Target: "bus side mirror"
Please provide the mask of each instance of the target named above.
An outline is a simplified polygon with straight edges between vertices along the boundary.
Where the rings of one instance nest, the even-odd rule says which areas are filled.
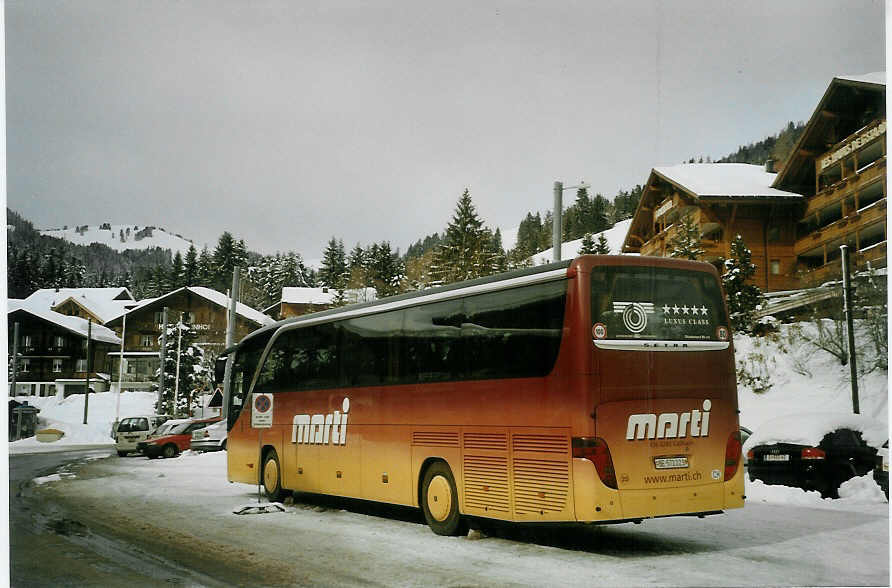
[[[214,377],[216,385],[222,385],[225,375],[225,369],[227,360],[229,356],[225,355],[217,358],[214,368]]]

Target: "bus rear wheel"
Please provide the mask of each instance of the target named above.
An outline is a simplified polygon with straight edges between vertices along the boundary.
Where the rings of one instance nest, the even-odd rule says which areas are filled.
[[[439,535],[450,536],[462,535],[467,533],[467,524],[459,513],[458,496],[453,476],[449,467],[445,462],[437,461],[428,467],[423,478],[422,485],[421,505],[427,523],[433,532]]]
[[[286,492],[281,485],[281,479],[280,466],[276,451],[271,449],[266,455],[264,459],[262,471],[263,485],[266,496],[270,502],[280,502],[284,499]]]

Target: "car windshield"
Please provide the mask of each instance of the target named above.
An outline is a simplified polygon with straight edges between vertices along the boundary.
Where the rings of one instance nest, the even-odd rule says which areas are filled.
[[[119,425],[118,424],[117,432],[127,432],[148,431],[149,427],[147,418],[143,417],[132,417],[123,419]]]

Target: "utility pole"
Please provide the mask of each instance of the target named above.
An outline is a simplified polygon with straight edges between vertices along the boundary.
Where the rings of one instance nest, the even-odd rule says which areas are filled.
[[[88,330],[86,346],[86,372],[85,395],[84,412],[83,423],[84,425],[88,424],[88,410],[90,386],[91,353],[91,341],[92,319],[88,319]]]
[[[114,425],[115,431],[119,421],[121,393],[122,394],[123,378],[124,351],[126,335],[126,312],[123,316],[123,321],[119,362],[119,368],[118,391],[116,401],[116,411]]]
[[[850,265],[848,245],[840,245],[843,278],[844,312],[846,321],[848,345],[853,411],[856,415],[860,413],[858,383],[857,379],[856,356],[852,314],[853,310],[850,273],[849,266]]]
[[[161,409],[164,392],[164,366],[166,358],[166,343],[167,319],[168,307],[164,306],[162,310],[161,345],[159,352],[160,363],[158,399],[157,403],[159,410]],[[174,406],[174,413],[172,416],[176,417]]]
[[[18,362],[18,351],[19,333],[20,323],[15,321],[14,325],[12,359],[12,367],[11,384],[10,397],[14,397],[16,393],[17,366]]]
[[[179,378],[180,368],[181,342],[182,336],[182,313],[181,311],[180,318],[177,324],[177,352],[175,372],[174,401],[174,416],[176,416],[178,401]],[[189,418],[188,409],[188,405],[187,410],[186,418]]]
[[[225,342],[225,349],[229,349],[234,345],[235,337],[236,313],[239,285],[239,268],[235,267],[233,273],[232,289],[230,291],[230,305],[227,317],[227,326]],[[233,354],[229,354],[226,360],[224,375],[222,418],[228,419],[228,408],[231,395],[230,382],[233,358]]]
[[[561,260],[561,253],[562,201],[563,183],[555,180],[554,185],[553,230],[552,242],[553,244],[553,261],[557,262]]]

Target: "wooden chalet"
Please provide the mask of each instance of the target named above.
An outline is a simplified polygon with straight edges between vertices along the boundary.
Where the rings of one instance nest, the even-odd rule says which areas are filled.
[[[775,175],[772,161],[764,167],[744,164],[685,164],[652,169],[622,249],[624,253],[669,256],[682,219],[688,218],[699,228],[704,261],[716,261],[730,256],[730,242],[740,233],[758,270],[752,281],[764,291],[780,291],[817,285],[840,276],[839,246],[845,242],[851,249],[855,268],[886,266],[886,242],[885,73],[834,78],[781,171]]]
[[[698,228],[701,235],[700,245],[706,253],[700,259],[713,262],[730,257],[730,245],[736,235],[741,235],[750,250],[757,269],[754,281],[762,290],[783,290],[796,287],[793,247],[795,236],[795,208],[803,199],[801,195],[770,187],[776,176],[762,166],[728,163],[724,164],[687,164],[653,168],[624,242],[622,252],[656,256],[670,256],[673,242],[679,232],[682,220],[688,218]]]
[[[19,324],[18,357],[16,364],[16,389],[10,394],[44,396],[59,395],[66,396],[73,393],[83,393],[86,389],[86,379],[89,365],[90,369],[90,389],[96,392],[107,391],[109,383],[108,354],[120,347],[120,339],[109,329],[98,323],[89,324],[87,319],[65,315],[20,301],[9,301],[8,320],[8,348],[10,355],[14,348],[14,324]],[[92,362],[88,364],[87,350],[88,331],[91,339],[90,350]]]
[[[886,159],[885,72],[859,76],[834,78],[816,108],[786,164],[773,183],[774,188],[793,191],[803,195],[804,201],[797,211],[794,252],[804,287],[818,284],[841,276],[839,245],[848,244],[854,268],[863,269],[870,263],[874,267],[884,267],[886,263]]]
[[[107,288],[53,288],[39,289],[26,298],[27,304],[32,307],[43,307],[67,316],[74,316],[92,320],[96,323],[104,324],[137,304],[129,290],[123,287],[109,287]]]
[[[229,298],[224,294],[205,287],[184,287],[157,298],[144,301],[124,314],[113,319],[106,324],[124,339],[123,357],[124,361],[123,390],[148,390],[157,379],[155,373],[160,361],[160,341],[164,308],[168,307],[167,324],[175,324],[180,320],[191,325],[197,334],[196,343],[209,353],[216,354],[223,350],[225,343]],[[258,328],[274,322],[270,317],[242,303],[237,303],[235,338],[236,342]],[[116,388],[118,381],[120,350],[111,355],[111,376]]]

